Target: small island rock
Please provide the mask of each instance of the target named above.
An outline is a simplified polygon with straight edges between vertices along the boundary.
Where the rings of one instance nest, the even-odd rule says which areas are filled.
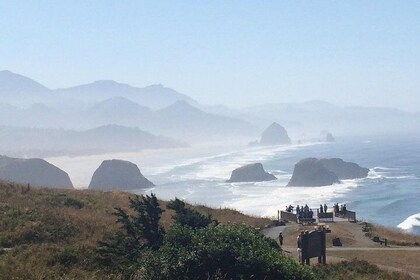
[[[154,186],[154,184],[144,177],[141,173],[137,165],[128,161],[113,159],[103,161],[99,167],[94,173],[91,181],[89,185],[89,189],[99,189],[108,190],[112,189],[129,190],[142,188]]]
[[[325,142],[335,142],[335,139],[331,133],[327,133],[326,136],[325,140],[327,141]]]
[[[274,122],[262,133],[261,142],[260,140],[260,145],[284,145],[291,144],[291,140],[288,135],[286,129],[279,124],[275,122]]]
[[[293,174],[288,186],[318,186],[331,185],[335,183],[339,183],[342,180],[364,178],[368,176],[369,170],[368,168],[360,167],[358,164],[350,162],[346,162],[339,158],[325,159],[308,158],[300,161],[295,166]]]
[[[314,158],[308,158],[300,161],[295,165],[294,170],[292,177],[287,186],[321,186],[330,185],[340,182],[338,176],[333,172],[324,167],[318,159]]]
[[[36,187],[65,188],[73,188],[73,185],[67,173],[59,168],[42,159],[36,158],[29,159],[13,158],[5,156],[0,156],[0,179],[14,182],[22,184],[29,184]]]
[[[233,170],[230,179],[225,182],[258,182],[276,180],[277,178],[273,175],[265,171],[262,164],[260,163],[256,163],[252,164],[249,164]]]

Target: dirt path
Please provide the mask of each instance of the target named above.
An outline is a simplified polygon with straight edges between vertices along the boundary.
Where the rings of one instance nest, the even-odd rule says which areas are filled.
[[[327,263],[334,263],[346,260],[358,259],[365,260],[376,265],[382,269],[407,273],[416,279],[420,279],[420,247],[411,247],[395,246],[385,247],[377,243],[373,242],[370,238],[366,237],[361,225],[355,223],[343,222],[338,222],[325,225],[331,229],[331,233],[327,234]],[[262,231],[265,236],[270,237],[278,242],[278,233],[283,231],[284,239],[284,243],[283,250],[297,259],[296,238],[302,230],[314,230],[314,226],[303,226],[295,223],[291,223],[286,226],[269,228]],[[343,245],[342,247],[332,247],[332,238],[339,237]]]

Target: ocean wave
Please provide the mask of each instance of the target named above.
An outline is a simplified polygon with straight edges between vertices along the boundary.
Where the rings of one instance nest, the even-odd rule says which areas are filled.
[[[400,170],[400,168],[391,167],[388,167],[376,166],[378,167],[374,167],[373,170],[378,171],[388,171],[393,170],[391,171]]]
[[[244,149],[212,156],[186,160],[186,161],[172,165],[172,168],[168,165],[153,172],[153,176],[172,176],[171,173],[178,174],[171,179],[182,180],[191,180],[195,179],[204,180],[225,180],[229,178],[232,170],[244,165],[257,162],[264,162],[280,156],[284,153],[307,146],[315,145],[318,143],[314,143],[310,144],[279,146],[257,147],[248,147]],[[285,171],[279,170],[268,170],[266,171],[284,175],[287,173]],[[163,171],[165,172],[160,173],[156,171]]]
[[[396,168],[375,167],[370,169],[368,175],[367,179],[415,179],[419,178],[416,175],[412,174],[408,174],[405,172],[394,172],[402,169]]]
[[[407,218],[397,226],[397,227],[409,232],[418,233],[420,233],[420,213],[418,213],[413,215],[412,215]]]

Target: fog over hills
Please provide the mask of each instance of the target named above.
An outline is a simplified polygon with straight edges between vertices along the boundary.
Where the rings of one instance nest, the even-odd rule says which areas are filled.
[[[36,156],[41,157],[67,155],[98,154],[114,152],[129,152],[147,149],[173,148],[186,147],[185,143],[161,136],[156,136],[137,128],[133,128],[115,125],[109,125],[83,131],[48,128],[49,129],[35,128],[23,128],[0,126],[0,145],[1,149],[0,154],[6,154],[10,156],[23,157],[29,157]]]
[[[306,137],[317,134],[322,130],[332,131],[336,134],[349,136],[383,134],[397,134],[409,131],[414,132],[420,132],[420,114],[408,112],[392,108],[378,107],[365,107],[361,106],[343,107],[332,104],[322,101],[309,101],[301,103],[285,103],[261,105],[244,109],[241,113],[247,115],[246,119],[256,125],[273,121],[279,122],[287,128],[295,138]]]
[[[0,122],[3,147],[1,153],[13,155],[27,153],[36,156],[40,154],[63,154],[98,153],[110,151],[121,151],[151,148],[174,147],[187,144],[224,143],[233,141],[243,145],[259,137],[263,129],[273,122],[277,122],[286,128],[293,142],[317,138],[322,130],[327,130],[337,136],[354,135],[393,134],[405,131],[420,132],[420,114],[407,112],[391,108],[359,107],[342,107],[322,101],[311,101],[300,103],[283,103],[259,105],[241,109],[232,109],[225,105],[209,105],[201,104],[186,95],[161,85],[155,85],[139,88],[109,80],[104,80],[68,88],[52,90],[29,78],[7,71],[0,71]]]

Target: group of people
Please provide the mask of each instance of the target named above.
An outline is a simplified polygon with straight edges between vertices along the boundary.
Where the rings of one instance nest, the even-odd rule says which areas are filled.
[[[294,212],[294,209],[296,209],[296,215],[297,215],[299,219],[304,218],[313,218],[313,216],[314,212],[309,208],[307,204],[304,205],[306,206],[301,206],[297,205],[296,208],[292,205],[286,206],[286,211],[292,213]],[[336,215],[345,215],[347,210],[346,209],[346,204],[338,205],[340,204],[336,203],[333,208]],[[327,213],[328,209],[328,207],[325,203],[324,205],[320,204],[318,211],[320,211],[317,213]]]
[[[337,203],[335,204],[334,205],[334,211],[336,214],[336,215],[338,214],[345,215],[347,210],[346,208],[346,204],[340,205]]]
[[[311,210],[307,204],[304,205],[306,206],[301,206],[297,205],[296,210],[296,215],[297,215],[299,219],[306,218],[313,218],[313,214],[312,208]]]
[[[327,213],[328,208],[326,204],[322,205],[323,204],[320,204],[319,213]]]
[[[297,205],[296,208],[296,215],[297,215],[299,219],[304,218],[313,218],[313,212],[306,203],[305,206],[301,206]],[[291,205],[287,206],[286,207],[286,212],[294,213],[293,212],[293,211],[295,207]]]

